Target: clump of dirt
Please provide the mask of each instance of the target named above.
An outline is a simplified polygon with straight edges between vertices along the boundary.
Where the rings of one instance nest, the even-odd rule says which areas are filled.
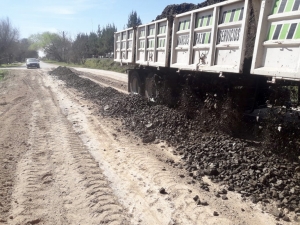
[[[73,70],[69,69],[71,68],[65,67],[59,67],[59,69],[55,70],[55,74],[59,76],[65,76],[67,77],[71,75],[71,77],[74,73]]]
[[[191,178],[200,181],[205,174],[213,181],[227,185],[228,190],[238,192],[244,197],[248,197],[255,203],[260,201],[264,203],[275,201],[278,207],[286,208],[292,211],[300,212],[300,167],[299,150],[295,150],[294,157],[286,158],[286,154],[280,154],[280,150],[284,145],[278,146],[278,149],[264,148],[264,143],[248,141],[230,136],[214,125],[222,121],[220,116],[229,111],[231,102],[224,103],[222,108],[213,106],[221,102],[217,96],[207,96],[206,102],[193,100],[189,91],[183,99],[180,106],[193,106],[193,102],[208,108],[203,111],[194,107],[191,111],[195,115],[191,115],[182,107],[178,106],[172,108],[147,101],[140,96],[122,94],[111,88],[104,88],[87,79],[81,78],[75,73],[71,73],[67,68],[59,67],[50,73],[65,81],[67,86],[74,88],[83,93],[84,97],[98,104],[100,113],[105,116],[121,118],[125,129],[129,129],[141,138],[146,143],[152,142],[156,139],[166,140],[170,145],[177,146],[174,154],[181,155],[185,162],[185,167],[190,173]],[[182,165],[172,163],[174,167]],[[223,121],[230,121],[225,118]],[[226,124],[222,123],[226,129]]]
[[[183,3],[181,4],[174,4],[166,6],[165,8],[160,15],[157,16],[155,20],[159,20],[167,17],[170,16],[182,13],[193,10],[198,8],[197,5],[190,3]]]
[[[299,117],[298,113],[290,109],[279,107],[275,107],[269,109],[266,114],[264,119],[260,122],[260,126],[263,128],[262,135],[264,135],[265,139],[263,143],[264,147],[270,149],[277,154],[285,158],[292,160],[296,159],[300,156],[299,143],[300,130]]]
[[[169,5],[165,7],[165,8],[160,15],[157,16],[155,20],[166,18],[169,16],[171,16],[189,11],[204,7],[213,4],[218,3],[223,1],[225,0],[208,0],[201,3],[197,4],[188,3],[176,4]]]

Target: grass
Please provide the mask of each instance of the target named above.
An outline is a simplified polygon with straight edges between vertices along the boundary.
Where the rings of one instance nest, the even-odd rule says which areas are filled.
[[[3,80],[4,76],[9,72],[6,70],[0,70],[0,81]]]
[[[88,68],[105,70],[123,73],[125,73],[129,66],[120,66],[120,64],[113,61],[113,59],[101,58],[103,59],[87,59],[85,63],[83,64],[66,63],[54,61],[46,60],[44,60],[44,62],[58,64],[56,65],[71,67],[77,67]]]
[[[289,90],[290,95],[290,99],[292,103],[297,103],[299,101],[298,97],[298,93],[299,91],[298,86],[287,86],[289,87],[285,87]]]
[[[70,63],[60,62],[52,60],[42,60],[43,62],[48,63],[57,64],[55,65],[70,67],[83,67],[83,65],[79,64]]]
[[[22,65],[22,63],[12,63],[10,64],[2,64],[1,63],[0,68],[7,68],[14,67],[18,67]]]

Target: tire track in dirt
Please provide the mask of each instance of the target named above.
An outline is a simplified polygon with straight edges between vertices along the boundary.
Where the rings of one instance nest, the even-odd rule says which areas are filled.
[[[25,105],[31,104],[30,91],[26,85],[18,86],[18,76],[15,75],[13,71],[10,71],[6,78],[0,82],[0,155],[0,224],[6,224],[9,220],[9,213],[11,206],[11,198],[14,182],[14,174],[18,158],[27,150],[28,142],[27,144],[28,134],[27,129],[28,119],[24,110]],[[20,131],[19,127],[24,127]]]
[[[0,205],[0,224],[119,224],[150,225],[157,224],[171,225],[186,224],[276,224],[275,220],[259,212],[261,209],[241,200],[235,193],[228,193],[228,200],[224,201],[214,197],[213,192],[222,188],[215,184],[211,184],[209,192],[201,191],[198,184],[194,184],[188,174],[165,161],[172,158],[175,162],[180,162],[178,158],[171,153],[172,149],[162,142],[144,145],[141,141],[127,131],[120,130],[120,121],[99,116],[95,106],[81,98],[78,93],[68,89],[60,82],[49,77],[41,70],[19,71],[9,83],[3,83],[8,86],[0,90],[0,99],[8,104],[0,104],[0,111],[8,111],[1,116],[0,143],[0,202],[4,207]],[[209,206],[196,205],[193,199],[194,195],[199,195],[200,199],[208,202]],[[165,188],[167,194],[158,193],[161,187]],[[212,216],[214,210],[221,214],[217,217]]]
[[[127,168],[133,176],[137,185],[136,189],[140,189],[143,190],[143,197],[149,208],[149,210],[156,214],[159,220],[159,224],[202,224],[207,218],[211,218],[212,213],[208,208],[198,207],[193,200],[193,196],[188,192],[188,187],[180,182],[176,177],[169,166],[164,164],[156,158],[154,158],[151,154],[141,150],[141,147],[132,146],[123,136],[120,142],[129,147],[125,148],[123,152],[127,154],[122,155],[122,151],[118,156],[118,160],[123,157],[127,156],[126,160],[128,164],[132,165],[132,168]],[[226,224],[228,221],[219,218],[217,223]],[[160,188],[165,188],[167,194],[159,194]],[[194,216],[201,213],[202,217],[200,221]],[[118,148],[118,143],[113,143],[114,148]],[[207,216],[204,220],[203,216]],[[152,224],[146,222],[144,224]],[[141,142],[139,146],[142,146]]]
[[[27,78],[27,81],[35,91],[35,96],[36,100],[32,105],[32,114],[30,126],[30,147],[17,166],[17,177],[13,195],[13,200],[11,213],[12,217],[10,224],[94,224],[127,224],[126,212],[114,196],[102,172],[72,128],[56,106],[55,98],[49,90],[41,81],[41,76]],[[93,181],[95,185],[90,185]]]
[[[16,106],[17,108],[18,106],[18,105],[23,103],[22,100],[26,97],[24,96],[20,96],[15,99],[11,100],[12,101],[8,103],[5,101],[5,97],[4,96],[4,100],[0,101],[0,105],[6,105],[5,109],[0,112],[0,118],[2,118],[8,114],[9,114],[10,111],[14,111]]]
[[[115,135],[111,135],[110,129],[105,126],[100,125],[101,129],[107,136],[110,140],[111,146],[106,146],[107,149],[116,149],[119,154],[110,155],[106,154],[106,157],[114,157],[114,162],[125,162],[121,159],[126,158],[126,166],[131,164],[131,167],[127,167],[120,170],[116,167],[114,168],[119,175],[119,177],[127,177],[128,180],[134,180],[135,186],[134,191],[139,190],[138,194],[142,197],[146,208],[142,210],[140,204],[137,208],[137,202],[126,203],[132,206],[132,212],[140,215],[139,221],[140,220],[144,222],[141,224],[153,224],[146,215],[141,212],[150,211],[149,215],[155,215],[158,221],[158,224],[205,224],[207,220],[211,224],[232,224],[230,220],[220,217],[217,219],[212,216],[213,212],[212,208],[197,206],[193,200],[193,198],[199,191],[192,186],[188,186],[181,182],[173,171],[173,168],[166,164],[161,162],[161,159],[153,156],[150,152],[158,152],[155,146],[148,145],[149,149],[145,150],[141,142],[135,142],[139,145],[134,144],[124,136],[118,136],[118,140],[116,140]],[[159,189],[163,187],[166,189],[167,195],[163,195],[159,194]],[[133,199],[137,197],[135,192],[129,193]],[[122,151],[117,150],[121,147],[120,143],[124,146]],[[127,176],[130,174],[131,178]]]

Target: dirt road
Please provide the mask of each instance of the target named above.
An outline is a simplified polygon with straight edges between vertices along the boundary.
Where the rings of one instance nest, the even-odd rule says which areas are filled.
[[[227,194],[228,199],[217,198],[214,193],[224,188],[207,180],[210,185],[210,192],[200,189],[198,183],[190,181],[189,176],[185,170],[172,167],[167,161],[172,160],[181,164],[180,157],[172,154],[173,149],[161,140],[151,144],[143,144],[141,140],[128,131],[121,129],[121,121],[117,119],[110,119],[100,116],[96,107],[93,103],[86,100],[76,91],[65,87],[64,83],[47,74],[48,69],[36,70],[12,70],[0,83],[0,224],[131,224],[150,225],[159,224],[163,225],[230,224],[278,224],[277,220],[259,205],[255,205],[242,199],[239,194],[232,192]],[[287,224],[298,224],[297,220]],[[279,224],[286,224],[284,220]]]

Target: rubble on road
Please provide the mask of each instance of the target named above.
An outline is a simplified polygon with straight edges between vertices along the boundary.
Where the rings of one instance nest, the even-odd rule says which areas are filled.
[[[202,181],[202,177],[206,175],[214,182],[222,184],[228,188],[216,193],[223,201],[227,199],[227,190],[237,192],[254,203],[260,202],[263,204],[274,203],[277,208],[286,209],[290,211],[300,212],[300,159],[296,157],[300,156],[299,147],[292,150],[293,157],[287,157],[289,154],[288,149],[283,149],[281,154],[279,150],[266,147],[263,141],[254,142],[231,136],[212,127],[204,121],[217,119],[211,118],[188,117],[186,113],[178,108],[172,108],[147,101],[140,96],[122,94],[111,88],[104,88],[87,79],[81,78],[69,69],[65,67],[59,67],[49,73],[66,82],[67,87],[75,88],[83,94],[85,98],[90,100],[99,105],[99,111],[102,115],[122,119],[124,128],[130,130],[142,138],[145,144],[158,139],[164,140],[175,147],[174,154],[181,156],[185,169],[191,172],[192,179],[200,181],[200,188],[210,192],[209,185]],[[286,220],[285,215],[277,210],[273,210],[271,213]],[[218,216],[218,212],[214,212],[214,216]]]

